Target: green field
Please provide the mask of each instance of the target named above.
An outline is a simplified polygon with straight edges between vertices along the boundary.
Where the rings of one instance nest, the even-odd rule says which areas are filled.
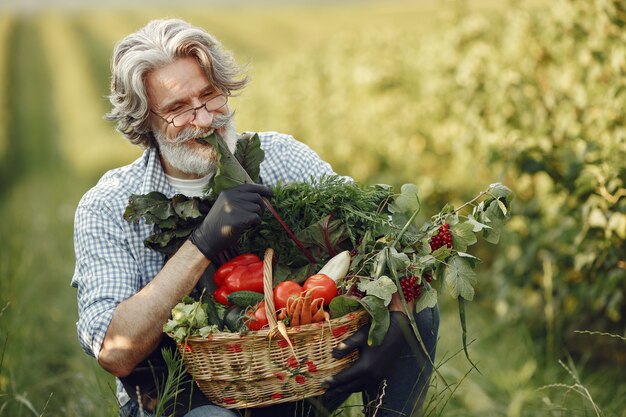
[[[435,377],[425,415],[439,416],[626,416],[626,123],[626,47],[622,30],[626,13],[618,0],[571,0],[543,10],[538,2],[396,1],[234,6],[163,9],[2,11],[0,21],[0,243],[0,416],[116,416],[113,379],[80,349],[76,335],[76,294],[69,284],[73,269],[72,219],[78,200],[106,170],[132,161],[141,153],[101,118],[108,109],[109,58],[116,41],[154,17],[180,17],[211,31],[248,66],[252,84],[233,101],[239,130],[288,132],[312,147],[338,171],[364,183],[418,184],[425,217],[434,214],[446,203],[463,202],[493,182],[503,182],[518,194],[514,216],[497,249],[480,243],[474,251],[482,259],[475,301],[467,305],[469,353],[482,373],[476,372],[464,357],[456,301],[440,289],[441,332],[436,362],[449,387]],[[352,407],[342,415],[360,416]]]

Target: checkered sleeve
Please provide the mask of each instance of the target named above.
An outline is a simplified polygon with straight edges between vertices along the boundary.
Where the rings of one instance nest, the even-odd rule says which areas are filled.
[[[80,203],[76,211],[74,241],[75,246],[76,264],[72,285],[77,287],[78,307],[78,315],[77,330],[80,343],[86,353],[97,358],[114,310],[119,303],[139,291],[141,274],[138,265],[133,256],[124,228],[123,219],[109,209],[101,201],[97,204]]]

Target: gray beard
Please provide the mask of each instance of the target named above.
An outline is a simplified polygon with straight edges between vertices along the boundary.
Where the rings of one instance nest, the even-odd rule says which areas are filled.
[[[175,168],[187,174],[203,177],[214,173],[216,169],[217,154],[215,149],[210,145],[205,146],[202,152],[198,152],[198,150],[188,146],[187,142],[192,139],[206,137],[211,130],[197,129],[189,128],[178,133],[175,139],[168,139],[165,134],[158,130],[153,132],[158,145],[162,157],[166,160]],[[235,151],[238,135],[232,118],[222,125],[223,129],[222,137],[231,152]]]

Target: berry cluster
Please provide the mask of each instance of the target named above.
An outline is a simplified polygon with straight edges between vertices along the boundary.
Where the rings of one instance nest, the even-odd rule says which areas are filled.
[[[432,236],[429,242],[431,247],[431,251],[435,251],[443,246],[447,246],[449,248],[453,248],[452,242],[452,238],[451,234],[449,230],[449,225],[445,222],[438,230],[436,234]]]
[[[418,282],[418,277],[414,276],[408,276],[401,279],[400,282],[401,288],[406,302],[410,302],[420,297],[421,291],[421,286]]]

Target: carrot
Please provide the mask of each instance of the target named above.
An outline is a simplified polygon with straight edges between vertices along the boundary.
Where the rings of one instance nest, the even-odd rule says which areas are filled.
[[[311,323],[312,315],[312,308],[311,303],[312,295],[311,291],[306,291],[304,294],[300,316],[300,325],[305,325]]]
[[[314,312],[313,313],[311,321],[314,323],[319,322],[324,320],[324,299],[322,298],[317,298],[312,302]]]
[[[286,308],[286,313],[288,317],[291,317],[292,316],[294,311],[297,298],[294,297],[294,298],[291,297],[287,299]]]
[[[282,321],[278,321],[277,323],[277,327],[278,331],[291,348],[293,352],[293,346],[287,332],[286,326],[284,322]]]
[[[273,327],[268,334],[268,336],[271,343],[272,338],[278,333],[282,336],[284,340],[286,340],[294,356],[294,358],[296,354],[291,341],[288,334],[285,322],[281,321],[277,321],[276,327]]]
[[[300,324],[300,319],[302,308],[303,301],[302,297],[298,297],[294,303],[291,305],[295,304],[294,308],[293,309],[290,322],[291,326],[299,326]]]
[[[280,321],[285,320],[288,316],[286,307],[280,308],[282,309],[277,310],[277,320]]]
[[[330,314],[328,312],[324,311],[324,319],[330,326]]]

